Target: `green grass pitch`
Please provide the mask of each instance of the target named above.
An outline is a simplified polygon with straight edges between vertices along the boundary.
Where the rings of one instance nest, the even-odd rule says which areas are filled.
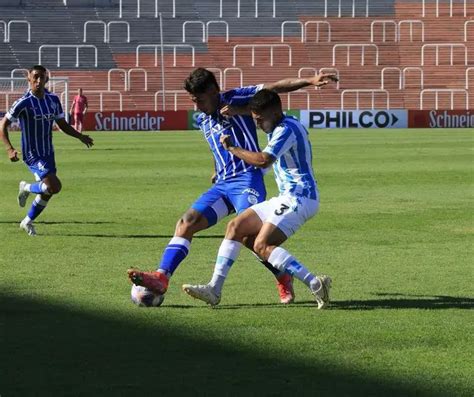
[[[297,303],[286,307],[279,304],[273,277],[245,250],[231,270],[219,308],[211,309],[181,292],[181,283],[208,281],[225,228],[225,221],[195,237],[190,254],[174,276],[162,308],[152,309],[136,308],[130,301],[126,269],[132,266],[153,270],[174,230],[175,221],[209,185],[212,163],[206,144],[198,132],[124,133],[92,133],[97,145],[89,151],[73,139],[58,133],[55,137],[56,158],[63,189],[37,221],[38,237],[30,238],[17,227],[25,212],[15,204],[19,180],[32,178],[23,163],[11,164],[3,152],[0,161],[1,199],[0,220],[0,396],[17,396],[252,395],[337,396],[473,396],[473,320],[473,132],[468,130],[335,130],[311,132],[315,169],[321,193],[320,212],[284,245],[313,271],[329,274],[333,277],[332,304],[328,310],[317,311],[305,286],[296,284]],[[266,177],[270,197],[277,192],[271,172]],[[11,133],[16,145],[20,135]]]

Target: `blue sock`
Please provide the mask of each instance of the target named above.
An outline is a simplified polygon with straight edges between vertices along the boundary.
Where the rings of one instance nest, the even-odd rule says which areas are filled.
[[[24,189],[28,192],[32,193],[41,194],[48,193],[48,188],[45,183],[41,182],[39,182],[35,183],[27,184]]]
[[[42,199],[40,195],[37,195],[33,202],[31,207],[27,215],[30,220],[32,221],[38,217],[47,205],[48,201]]]
[[[170,241],[168,245],[165,249],[162,256],[161,261],[157,270],[161,270],[169,277],[172,275],[179,265],[186,257],[188,255],[191,242],[185,238],[179,237],[173,237]]]

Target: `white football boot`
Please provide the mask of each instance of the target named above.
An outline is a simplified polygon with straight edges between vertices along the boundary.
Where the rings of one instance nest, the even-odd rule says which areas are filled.
[[[215,293],[213,288],[209,284],[203,285],[197,285],[183,284],[182,288],[184,292],[192,297],[203,301],[211,306],[215,306],[219,304],[221,297]]]
[[[19,191],[17,199],[18,203],[20,207],[25,207],[27,199],[30,193],[31,192],[26,191],[25,189],[25,185],[28,184],[24,181],[21,181],[19,184]]]
[[[330,301],[330,297],[329,297],[332,281],[330,277],[325,275],[318,276],[321,286],[318,290],[314,290],[314,289],[310,287],[311,291],[314,296],[318,306],[318,309],[324,309],[328,305]]]
[[[36,236],[36,231],[34,226],[33,223],[30,223],[25,220],[23,220],[20,224],[20,228],[26,231],[29,236]]]

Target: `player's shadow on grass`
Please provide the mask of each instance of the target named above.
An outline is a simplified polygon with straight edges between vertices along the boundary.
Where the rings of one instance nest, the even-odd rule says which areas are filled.
[[[394,294],[376,293],[375,296],[388,297],[382,299],[331,301],[330,305],[327,310],[364,310],[387,309],[430,309],[434,310],[443,309],[474,309],[474,299],[466,297],[436,296]],[[219,305],[215,308],[221,310],[244,309],[277,308],[286,309],[306,307],[316,307],[316,302],[309,300],[295,302],[289,305],[283,305],[279,303],[260,303]]]
[[[363,310],[386,309],[428,309],[432,310],[447,309],[474,309],[474,299],[467,297],[456,297],[440,295],[407,295],[396,293],[377,293],[373,295],[384,297],[380,299],[358,300],[335,301],[331,303],[331,309],[350,310]]]
[[[40,224],[45,225],[62,225],[62,224],[66,225],[70,224],[85,225],[93,225],[110,224],[114,224],[117,222],[101,221],[39,221],[35,222],[36,225]],[[20,222],[16,221],[0,221],[0,224],[10,224],[19,225]]]
[[[106,238],[129,239],[145,239],[149,238],[164,239],[170,239],[174,237],[173,235],[148,234],[76,234],[78,233],[73,234],[67,233],[69,234],[61,234],[61,236],[68,237],[85,237]],[[192,239],[223,239],[225,235],[195,235]],[[43,235],[49,235],[48,233]]]
[[[413,384],[405,377],[402,382],[341,363],[326,355],[303,361],[287,352],[268,349],[258,337],[255,344],[236,336],[235,329],[216,321],[215,328],[202,325],[202,317],[197,317],[197,323],[186,321],[163,309],[111,309],[99,304],[89,311],[64,304],[12,295],[11,288],[0,287],[0,326],[2,338],[0,353],[6,364],[2,369],[1,394],[6,396],[21,395],[49,396],[58,395],[110,396],[119,395],[201,395],[216,396],[231,395],[268,396],[273,395],[344,396],[396,396],[427,395],[437,387],[436,382],[422,386]]]

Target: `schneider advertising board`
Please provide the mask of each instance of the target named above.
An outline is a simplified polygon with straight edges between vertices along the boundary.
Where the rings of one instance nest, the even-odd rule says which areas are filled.
[[[308,128],[408,128],[408,110],[308,110],[300,111],[300,119],[303,125]]]
[[[131,111],[115,112],[105,111],[103,112],[91,112],[86,114],[84,122],[84,129],[91,131],[148,131],[171,130],[187,130],[187,119],[188,115],[187,111]]]
[[[471,110],[409,110],[409,127],[414,128],[474,128],[474,110],[470,111]]]

